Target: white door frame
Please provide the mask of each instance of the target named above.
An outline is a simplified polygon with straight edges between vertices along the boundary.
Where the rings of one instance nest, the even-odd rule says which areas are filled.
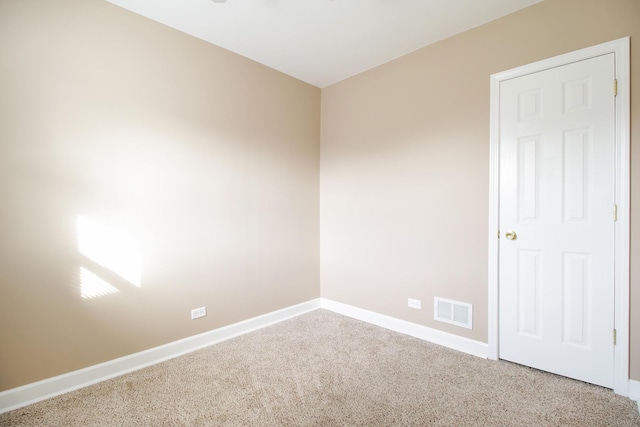
[[[489,205],[488,310],[488,357],[495,360],[499,358],[499,244],[498,240],[499,222],[499,167],[500,163],[499,130],[500,85],[502,81],[610,53],[615,53],[615,73],[618,83],[618,90],[615,102],[615,129],[616,159],[615,198],[618,210],[614,229],[615,237],[615,308],[614,324],[617,331],[617,344],[614,348],[614,392],[628,397],[629,387],[629,291],[630,197],[630,78],[629,37],[616,40],[533,63],[492,75],[490,82],[490,182]]]

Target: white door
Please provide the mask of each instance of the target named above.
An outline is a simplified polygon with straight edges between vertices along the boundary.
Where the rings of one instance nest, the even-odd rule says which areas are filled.
[[[614,236],[615,166],[614,53],[500,82],[500,130],[499,351],[500,358],[607,387],[613,387],[614,271]]]

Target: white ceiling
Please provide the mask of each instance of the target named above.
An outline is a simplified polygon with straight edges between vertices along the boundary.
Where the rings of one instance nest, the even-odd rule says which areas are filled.
[[[228,0],[222,3],[211,0],[106,0],[124,8],[239,54],[311,84],[322,88],[435,42],[534,4],[543,0]]]

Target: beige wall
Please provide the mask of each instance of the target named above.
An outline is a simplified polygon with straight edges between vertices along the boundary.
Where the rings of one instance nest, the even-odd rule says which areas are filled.
[[[559,54],[627,36],[632,36],[632,80],[640,81],[640,2],[633,0],[546,0],[537,5],[420,50],[389,63],[324,89],[322,95],[321,184],[321,292],[324,297],[485,342],[487,338],[487,254],[489,166],[489,75]],[[631,323],[631,378],[640,379],[640,223],[632,220]],[[432,307],[434,295],[468,302],[474,304],[474,329],[468,330],[433,321]],[[640,154],[638,138],[632,140],[632,205],[634,210],[640,202]],[[422,299],[422,311],[407,307],[407,297]],[[640,128],[640,110],[632,107],[632,128]],[[640,103],[640,84],[632,87],[632,105]]]
[[[320,90],[253,62],[99,0],[3,0],[0,9],[0,391],[132,353],[315,298],[319,296],[319,162]],[[102,270],[101,274],[120,292],[91,299],[81,299],[80,267],[99,273],[101,268],[78,253],[77,219],[80,215],[126,234],[140,243],[142,276],[140,288]],[[207,305],[208,317],[191,322],[190,309]]]

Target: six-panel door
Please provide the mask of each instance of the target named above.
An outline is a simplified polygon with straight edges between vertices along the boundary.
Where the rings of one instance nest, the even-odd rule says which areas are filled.
[[[607,387],[613,386],[614,266],[615,147],[614,142],[614,62],[613,53],[501,82],[500,88],[500,174],[499,343],[500,358]],[[514,232],[512,240],[505,238],[507,232]]]

